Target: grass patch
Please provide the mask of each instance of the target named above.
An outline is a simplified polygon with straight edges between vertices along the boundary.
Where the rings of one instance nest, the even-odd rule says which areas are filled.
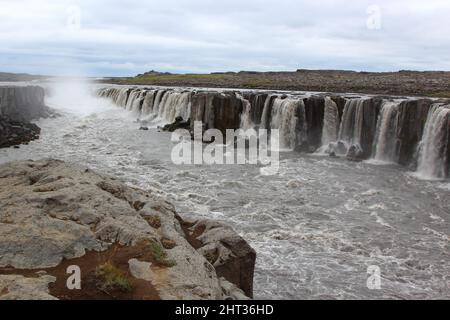
[[[103,289],[112,288],[118,289],[123,292],[132,292],[133,288],[128,278],[124,272],[116,267],[110,262],[106,262],[106,263],[102,265],[97,267],[96,272],[96,276],[102,278],[103,282]]]
[[[176,262],[173,260],[167,259],[167,254],[165,250],[162,245],[158,242],[156,241],[152,241],[151,243],[150,241],[150,246],[151,252],[153,256],[157,263],[163,266],[168,267],[172,267],[176,265]]]
[[[438,98],[450,98],[450,92],[435,92],[437,93],[432,93],[426,94],[426,96]]]

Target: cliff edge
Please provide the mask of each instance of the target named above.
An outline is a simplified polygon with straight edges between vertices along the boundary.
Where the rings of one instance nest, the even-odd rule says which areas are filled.
[[[248,299],[252,292],[255,252],[246,242],[229,228],[210,221],[184,221],[175,211],[174,207],[158,195],[128,186],[113,178],[96,173],[87,168],[67,164],[61,161],[48,160],[12,162],[0,166],[0,299]],[[79,291],[77,287],[76,274],[77,269],[80,273]]]

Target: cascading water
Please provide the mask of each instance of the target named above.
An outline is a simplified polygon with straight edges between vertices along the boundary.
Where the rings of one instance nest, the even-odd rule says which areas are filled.
[[[338,136],[339,124],[339,116],[337,104],[330,98],[326,96],[325,100],[324,113],[324,120],[322,134],[322,146],[328,146],[329,143],[337,141]]]
[[[245,99],[241,96],[239,96],[243,104],[243,110],[241,116],[241,120],[240,127],[245,130],[251,129],[254,128],[254,125],[252,121],[251,114],[251,103],[247,100]]]
[[[154,103],[155,95],[155,90],[150,90],[152,91],[148,91],[144,99],[142,107],[142,114],[144,117],[152,114],[153,112]]]
[[[447,178],[450,174],[449,161],[448,157],[450,145],[450,105],[434,104],[429,111],[422,140],[420,144],[420,153],[417,174],[422,177],[429,179],[440,179]]]
[[[161,102],[161,106],[159,108],[158,116],[162,119],[170,122],[174,122],[177,117],[181,116],[182,118],[187,120],[190,116],[191,100],[190,102],[191,96],[190,92],[177,93],[179,92],[169,92],[165,95],[165,99]]]
[[[181,117],[185,120],[190,119],[191,105],[191,100],[192,92],[185,92],[162,90],[156,90],[126,89],[124,88],[120,89],[110,88],[99,92],[99,96],[112,99],[113,102],[131,112],[142,120],[151,121],[158,117],[158,121],[165,122],[174,122],[177,117]]]
[[[131,111],[133,109],[133,105],[135,101],[138,97],[140,93],[140,90],[133,90],[130,94],[130,95],[126,103],[125,109]]]
[[[273,101],[273,96],[271,96],[269,95],[266,99],[264,105],[262,114],[261,119],[261,123],[260,128],[263,129],[269,129],[270,124],[269,121],[271,119],[269,119],[271,111],[270,108]]]
[[[130,93],[129,89],[125,88],[124,88],[122,89],[121,89],[117,97],[117,100],[115,101],[119,106],[124,107],[125,107]]]
[[[449,176],[449,160],[450,156],[449,145],[449,106],[442,104],[426,105],[426,101],[385,100],[369,98],[351,98],[346,101],[341,119],[337,100],[326,97],[323,100],[323,125],[319,130],[322,147],[316,152],[320,154],[343,155],[352,160],[366,160],[371,154],[376,162],[400,163],[413,165],[418,162],[418,175],[424,178],[445,178]],[[238,125],[243,129],[249,129],[258,126],[263,129],[278,129],[280,133],[280,147],[285,149],[306,150],[309,142],[308,133],[307,117],[304,97],[274,94],[260,96],[265,98],[263,109],[259,95],[248,96],[234,92],[234,98],[241,99],[243,108]],[[153,121],[158,124],[172,122],[178,117],[188,120],[191,116],[192,105],[196,92],[174,89],[146,89],[115,87],[98,90],[98,95],[111,100],[116,104],[131,111],[142,120]],[[417,118],[421,107],[429,111],[427,123],[421,125]],[[415,132],[415,128],[424,128],[421,142],[408,137]],[[405,152],[413,149],[417,150],[412,156]]]
[[[273,102],[271,116],[270,129],[278,129],[280,136],[280,147],[282,148],[293,149],[302,143],[305,138],[306,126],[305,107],[302,99],[292,99],[288,98],[286,99],[276,98]]]
[[[360,141],[361,133],[363,129],[363,113],[364,99],[352,99],[347,101],[346,105],[345,105],[341,124],[339,132],[339,140],[344,142],[348,145],[360,145]]]
[[[397,132],[398,118],[398,113],[399,103],[391,101],[385,101],[382,106],[382,107],[378,122],[377,137],[375,146],[374,146],[376,150],[374,158],[375,160],[383,162],[397,162],[397,154],[396,150],[398,141],[396,136]]]

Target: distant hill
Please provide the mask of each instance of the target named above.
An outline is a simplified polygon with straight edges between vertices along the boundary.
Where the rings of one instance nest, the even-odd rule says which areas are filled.
[[[39,79],[46,78],[46,76],[34,75],[32,75],[24,73],[10,73],[0,72],[0,81],[3,82],[8,82],[27,81],[37,80]]]
[[[314,70],[298,69],[297,71],[273,72],[242,71],[238,72],[215,72],[207,74],[182,74],[162,73],[153,70],[133,77],[105,78],[100,82],[109,83],[136,85],[184,86],[193,87],[205,87],[280,90],[305,91],[332,92],[341,93],[348,92],[374,94],[421,96],[442,97],[450,98],[450,72],[438,71],[424,71],[424,72],[404,70],[396,72],[363,72],[343,70]]]

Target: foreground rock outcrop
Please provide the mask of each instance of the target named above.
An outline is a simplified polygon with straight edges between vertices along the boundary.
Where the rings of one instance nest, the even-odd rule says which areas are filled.
[[[20,145],[39,138],[40,128],[34,124],[29,122],[41,118],[45,118],[55,114],[51,109],[46,106],[44,102],[45,92],[43,88],[36,86],[0,87],[0,148]]]
[[[175,211],[172,205],[156,194],[127,186],[115,179],[93,172],[86,168],[69,165],[57,160],[10,162],[0,166],[0,299],[217,299],[245,299],[252,294],[252,283],[255,253],[245,242],[230,229],[211,222],[194,235],[202,242],[196,247],[189,242],[193,239],[187,225],[197,225],[197,222],[185,222]],[[75,265],[81,269],[81,290],[68,290],[66,283],[68,277],[67,268]],[[217,259],[210,259],[211,247],[219,251]]]

